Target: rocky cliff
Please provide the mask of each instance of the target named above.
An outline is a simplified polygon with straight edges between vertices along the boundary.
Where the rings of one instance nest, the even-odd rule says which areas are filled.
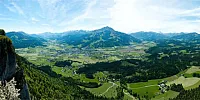
[[[0,29],[0,80],[2,81],[3,85],[5,85],[7,80],[7,82],[9,81],[13,78],[15,78],[15,82],[16,80],[17,82],[16,88],[20,89],[20,96],[19,98],[23,100],[27,100],[31,99],[29,97],[28,87],[25,81],[24,74],[22,69],[18,68],[16,61],[16,55],[15,50],[12,44],[12,41],[6,36],[5,35],[5,31]]]

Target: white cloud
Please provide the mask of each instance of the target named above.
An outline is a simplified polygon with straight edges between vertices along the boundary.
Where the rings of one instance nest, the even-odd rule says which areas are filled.
[[[15,13],[16,12],[14,8],[9,6],[5,5],[8,10]]]
[[[186,10],[183,12],[179,14],[191,14],[200,13],[200,7],[192,9],[188,10]]]
[[[4,4],[5,7],[10,11],[16,13],[18,13],[24,16],[24,12],[21,8],[21,7],[16,4],[15,2],[11,1],[12,2],[8,5]]]
[[[21,10],[21,6],[20,8],[16,3],[12,2],[11,4],[12,4],[15,9],[16,9],[19,14],[24,15],[24,13],[22,9]]]
[[[63,22],[58,25],[61,27],[67,27],[63,29],[66,30],[70,30],[70,27],[72,31],[74,29],[76,30],[80,29],[91,30],[103,27],[108,25],[109,23],[110,16],[109,13],[109,8],[111,8],[114,2],[113,0],[88,0],[87,5],[87,7],[85,7],[84,12],[80,13],[71,20],[67,19],[63,21]]]
[[[81,15],[75,17],[75,18],[70,21],[68,19],[63,21],[63,22],[59,24],[59,26],[63,26],[70,25],[76,23],[81,20],[83,20],[87,18],[91,18],[91,16],[89,16],[90,11],[91,13],[92,8],[97,2],[97,0],[92,0],[88,5],[83,14],[79,14]]]
[[[179,17],[184,17],[183,14],[188,15],[192,13],[198,15],[200,14],[194,12],[199,12],[199,8],[190,10],[186,10],[182,8],[177,5],[176,4],[178,0],[172,1],[173,0],[158,2],[154,2],[154,0],[115,0],[115,4],[110,10],[111,21],[110,26],[111,26],[115,29],[126,32],[145,31],[156,31],[171,32],[192,31],[196,31],[200,32],[200,28],[195,27],[199,25],[199,23],[192,23],[190,22],[195,20],[184,20]],[[179,3],[180,5],[181,1],[179,0]]]
[[[192,9],[189,10],[186,10],[178,14],[181,16],[186,17],[200,18],[200,7]]]
[[[31,19],[33,23],[39,22],[39,20],[33,17]]]
[[[45,17],[45,21],[46,20],[52,24],[57,24],[61,22],[63,22],[63,21],[65,18],[69,18],[70,15],[72,15],[72,12],[68,13],[69,11],[75,7],[76,7],[76,4],[79,3],[77,0],[72,0],[74,1],[70,0],[38,0],[38,2],[41,8],[43,17]],[[78,12],[76,11],[75,11],[73,12]]]

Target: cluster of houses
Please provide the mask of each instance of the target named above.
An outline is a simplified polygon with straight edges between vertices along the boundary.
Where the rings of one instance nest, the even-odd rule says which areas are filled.
[[[163,93],[167,92],[169,90],[169,86],[166,85],[167,81],[165,80],[164,80],[158,84],[160,92]]]

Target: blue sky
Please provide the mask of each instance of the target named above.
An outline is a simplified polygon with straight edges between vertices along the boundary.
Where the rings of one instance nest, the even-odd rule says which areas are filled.
[[[116,30],[129,33],[133,32],[142,31],[170,32],[200,32],[200,0],[0,0],[0,27],[7,31],[23,31],[29,33],[55,32],[62,32],[72,30],[77,30],[81,29],[86,30],[91,30],[100,28],[106,26],[110,26]]]

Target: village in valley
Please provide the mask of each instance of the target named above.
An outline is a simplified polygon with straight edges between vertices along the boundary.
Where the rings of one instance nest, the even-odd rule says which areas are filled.
[[[41,46],[24,48],[16,49],[16,52],[20,55],[24,57],[31,62],[39,66],[50,66],[51,70],[63,76],[67,77],[71,77],[74,79],[80,80],[82,82],[94,82],[99,83],[100,87],[96,88],[84,88],[87,90],[96,95],[103,95],[107,97],[112,97],[117,95],[116,89],[120,84],[120,80],[113,78],[109,78],[109,72],[106,71],[93,73],[94,79],[87,78],[85,74],[81,74],[77,73],[77,69],[85,67],[86,64],[92,64],[100,62],[109,62],[126,59],[138,59],[145,60],[145,56],[147,56],[150,54],[145,53],[145,50],[156,45],[154,42],[144,42],[140,44],[134,44],[127,46],[119,46],[103,48],[81,48],[64,44],[60,44],[55,41],[49,41],[45,44],[48,46]],[[131,83],[127,83],[126,86],[127,90],[123,90],[125,95],[124,100],[137,99],[131,95],[135,94],[136,98],[138,93],[143,98],[156,98],[160,98],[167,95],[172,96],[178,96],[178,92],[171,91],[170,88],[172,84],[177,83],[177,84],[182,82],[184,87],[187,82],[183,83],[186,78],[183,78],[185,74],[184,73],[176,75],[166,78],[162,79],[150,80],[147,82]],[[190,87],[197,83],[199,79],[195,78],[194,84],[191,84],[185,87]],[[194,80],[192,77],[191,76],[191,80]],[[159,54],[162,55],[164,54]]]

